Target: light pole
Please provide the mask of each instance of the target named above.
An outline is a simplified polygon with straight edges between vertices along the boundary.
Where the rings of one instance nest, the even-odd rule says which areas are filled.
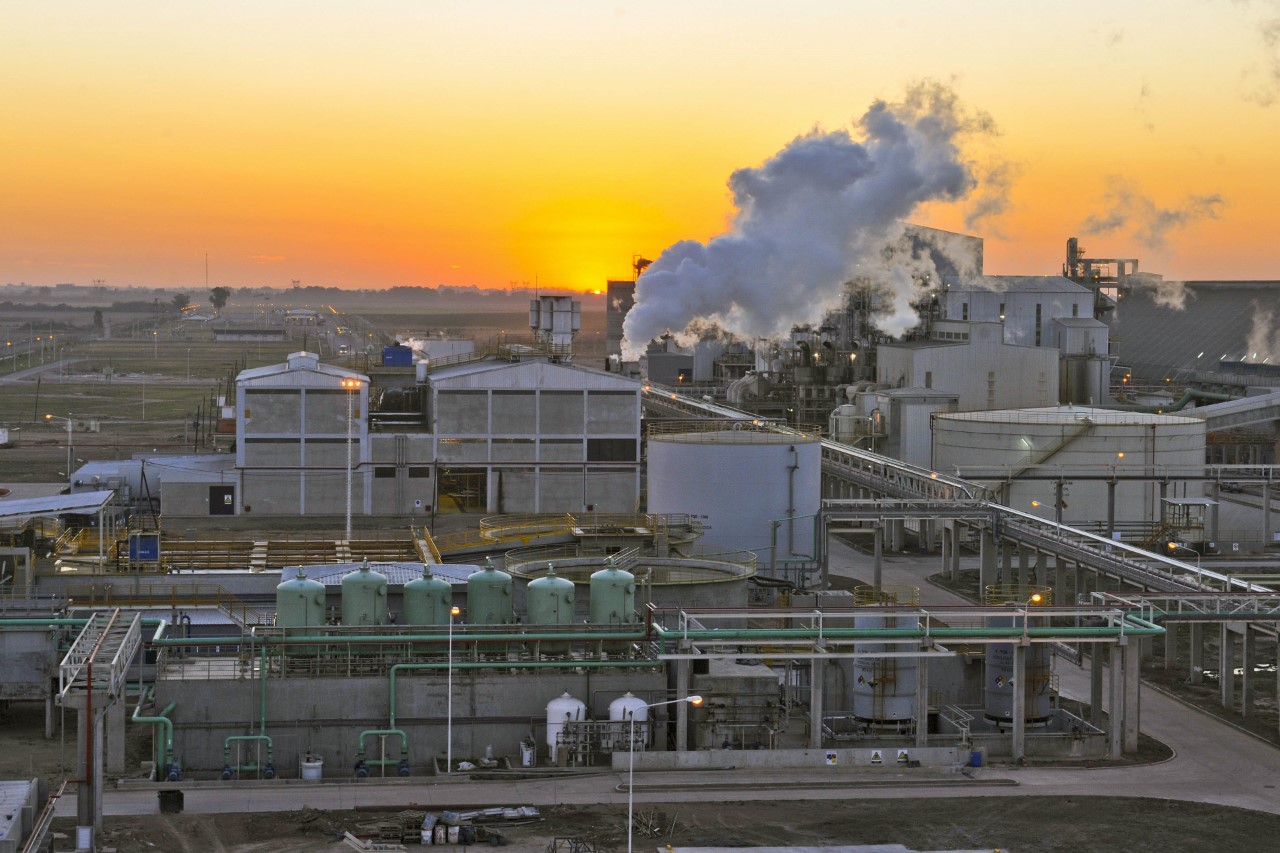
[[[446,773],[451,775],[452,769],[452,666],[453,630],[454,620],[460,613],[460,607],[452,606],[450,612],[448,639],[447,695]]]
[[[345,540],[350,541],[352,533],[351,527],[352,507],[352,470],[354,399],[355,393],[360,387],[360,379],[349,378],[341,380],[341,385],[347,392],[347,422],[346,487]]]
[[[630,719],[628,783],[627,841],[627,853],[632,853],[633,825],[634,766],[635,738],[635,709],[630,709],[628,712]],[[699,695],[693,695],[678,699],[645,704],[645,710],[665,705],[677,704],[683,702],[696,706],[703,702],[703,697]]]
[[[1034,593],[1023,603],[1024,629],[1024,640],[1029,637],[1029,607],[1036,606],[1041,604],[1043,600],[1041,593]]]
[[[66,425],[67,443],[67,452],[66,475],[70,484],[72,472],[71,468],[72,464],[73,455],[73,421],[69,412],[68,417],[64,418],[50,414],[45,415],[46,422],[51,422],[55,420],[64,421]]]

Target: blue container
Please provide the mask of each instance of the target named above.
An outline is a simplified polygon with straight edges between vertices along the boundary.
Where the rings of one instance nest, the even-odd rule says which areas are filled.
[[[970,766],[974,768],[979,768],[983,766],[983,754],[984,750],[980,749],[975,749],[971,751],[970,762]]]
[[[388,346],[383,349],[382,360],[382,366],[403,367],[412,367],[413,363],[413,350],[409,347],[397,344],[398,345]]]

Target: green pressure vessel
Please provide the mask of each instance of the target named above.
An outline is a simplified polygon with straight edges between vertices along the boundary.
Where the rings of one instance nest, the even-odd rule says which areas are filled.
[[[575,584],[566,578],[556,575],[552,566],[548,565],[547,574],[527,583],[527,602],[528,624],[533,625],[571,625],[574,619]],[[542,641],[539,650],[549,654],[563,654],[568,652],[570,644],[566,642]]]
[[[358,569],[345,576],[342,581],[342,625],[347,626],[372,625],[383,625],[388,623],[387,602],[387,577],[381,573],[371,570],[367,557]]]
[[[404,599],[403,622],[408,625],[444,625],[449,623],[452,602],[452,586],[448,581],[432,575],[430,567],[424,566],[423,577],[405,583],[403,594]]]
[[[590,578],[590,592],[589,621],[593,624],[629,624],[634,622],[635,598],[635,578],[631,573],[608,564],[605,568],[592,574]]]
[[[320,626],[325,624],[325,586],[320,582],[306,578],[300,567],[295,577],[281,582],[276,589],[276,618],[275,623],[277,627],[297,627]]]
[[[512,598],[513,581],[510,574],[494,569],[491,560],[486,560],[486,568],[470,575],[467,580],[467,622],[476,625],[494,625],[509,624],[513,621]]]

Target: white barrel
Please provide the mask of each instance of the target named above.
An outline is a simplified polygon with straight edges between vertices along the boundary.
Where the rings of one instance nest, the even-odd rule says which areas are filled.
[[[319,781],[322,779],[323,767],[323,757],[310,754],[307,754],[300,759],[300,776],[303,781]]]

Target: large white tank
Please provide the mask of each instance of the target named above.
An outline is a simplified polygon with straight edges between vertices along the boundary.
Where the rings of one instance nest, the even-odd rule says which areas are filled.
[[[549,702],[546,708],[547,720],[547,742],[551,763],[556,765],[558,754],[560,734],[565,729],[565,723],[570,722],[584,721],[587,717],[585,703],[573,697],[567,692]]]
[[[650,433],[648,443],[648,510],[653,513],[704,516],[706,530],[699,545],[755,551],[765,567],[770,555],[771,521],[780,520],[777,532],[777,559],[782,560],[814,555],[814,516],[820,509],[821,446],[817,436],[782,435],[762,431],[745,422],[740,429],[719,429],[704,432]]]
[[[917,700],[917,659],[908,657],[858,657],[854,661],[853,708],[855,718],[876,728],[908,729],[916,715]],[[862,630],[897,629],[914,629],[919,627],[919,618],[913,615],[882,615],[860,614],[855,616],[855,628]],[[861,654],[903,650],[902,645],[871,642],[857,642],[854,650]]]
[[[649,704],[642,699],[629,692],[611,702],[609,708],[610,732],[610,744],[612,749],[622,751],[633,749],[637,751],[644,751],[648,742],[649,722]],[[630,743],[632,735],[632,719],[634,715],[634,742]]]
[[[934,415],[933,469],[950,473],[958,467],[962,475],[995,488],[1007,488],[1002,501],[1014,509],[1054,519],[1055,486],[1050,480],[1008,480],[1008,472],[1038,465],[1049,474],[1057,470],[1123,474],[1159,468],[1185,469],[1203,466],[1205,457],[1205,421],[1183,416],[1111,411],[1092,407],[1066,406],[1046,408],[941,414]],[[1160,520],[1160,484],[1120,479],[1115,488],[1115,521],[1120,522],[1148,522]],[[1061,518],[1064,523],[1104,520],[1107,514],[1108,488],[1105,478],[1068,482]]]

